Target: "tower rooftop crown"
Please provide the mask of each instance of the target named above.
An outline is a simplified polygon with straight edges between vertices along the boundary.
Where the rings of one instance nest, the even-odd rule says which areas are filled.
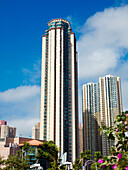
[[[58,22],[62,22],[68,24],[68,27],[71,28],[70,22],[64,19],[60,18],[56,19],[54,19],[50,20],[47,24],[49,25],[47,26],[50,26]]]
[[[61,21],[66,23],[70,25],[70,22],[64,19],[60,18],[56,19],[53,19],[48,22],[48,26],[49,25],[53,22],[56,22]]]

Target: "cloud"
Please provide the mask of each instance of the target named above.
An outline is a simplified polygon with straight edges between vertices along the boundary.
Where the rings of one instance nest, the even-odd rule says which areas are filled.
[[[10,89],[6,91],[2,92],[0,92],[0,119],[6,120],[10,126],[11,123],[11,126],[16,126],[17,128],[17,132],[21,133],[24,136],[28,136],[28,134],[31,135],[32,125],[33,127],[36,122],[34,121],[39,121],[40,105],[40,87],[35,85],[33,86],[21,86],[14,89]]]
[[[32,128],[35,124],[35,123],[39,122],[39,118],[37,117],[38,118],[34,118],[30,117],[32,118],[28,117],[30,118],[24,119],[25,118],[19,119],[9,120],[8,123],[9,125],[17,128],[17,136],[30,137],[32,137]]]
[[[23,68],[22,71],[24,75],[24,84],[39,84],[40,83],[41,71],[41,62],[42,61],[38,60],[36,62],[32,64],[31,68]]]
[[[25,100],[34,96],[40,92],[40,88],[38,86],[34,85],[35,86],[21,86],[14,89],[15,88],[11,89],[6,90],[8,91],[0,92],[0,102],[18,102],[24,100]]]
[[[90,82],[98,82],[100,77],[110,74],[121,77],[122,96],[123,106],[123,111],[128,110],[128,73],[127,75],[128,69],[128,15],[128,5],[123,6],[114,8],[108,8],[101,12],[97,12],[95,15],[91,16],[79,30],[81,34],[79,39],[77,43],[78,43],[79,69],[79,100],[83,101],[82,100],[81,93],[82,84]],[[82,113],[82,107],[79,103],[79,112]],[[79,119],[80,117],[80,121],[82,121],[82,116],[80,113]]]
[[[106,74],[108,74],[108,72],[114,72],[114,71],[118,66],[122,64],[122,60],[128,52],[128,24],[127,20],[128,16],[128,5],[116,8],[110,8],[106,9],[102,12],[98,12],[87,20],[81,30],[82,35],[81,35],[79,40],[78,41],[79,59],[79,63],[80,67],[79,74],[80,79],[83,79],[92,78],[96,76],[102,76]]]

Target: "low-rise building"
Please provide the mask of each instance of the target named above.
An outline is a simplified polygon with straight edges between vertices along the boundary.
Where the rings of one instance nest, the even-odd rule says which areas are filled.
[[[29,162],[30,165],[36,162],[35,156],[37,152],[37,148],[39,148],[43,143],[43,141],[41,140],[35,140],[31,138],[17,137],[18,138],[3,137],[5,138],[1,138],[0,141],[0,156],[4,158],[2,159],[6,159],[4,160],[8,159],[8,156],[11,155],[15,155],[18,150],[22,150],[23,145],[24,147],[24,142],[30,143],[29,144],[33,150],[33,151],[34,152],[30,153],[28,148],[27,156],[28,155],[29,155],[33,158],[30,160],[33,160]],[[43,161],[40,163],[44,166],[42,167],[46,167],[46,163],[47,162]]]

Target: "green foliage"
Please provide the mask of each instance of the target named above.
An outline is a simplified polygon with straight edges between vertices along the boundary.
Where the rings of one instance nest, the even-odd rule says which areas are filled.
[[[80,153],[80,159],[75,159],[73,166],[74,169],[77,170],[81,169],[85,161],[86,162],[88,160],[90,160],[92,156],[90,150],[86,150],[85,152]]]
[[[59,150],[58,148],[53,141],[45,141],[47,142],[43,142],[42,147],[37,149],[38,152],[36,158],[40,160],[43,159],[47,161],[50,169],[53,170],[57,170],[59,166],[59,158],[58,156]]]
[[[116,146],[111,148],[110,155],[103,158],[102,157],[103,163],[98,163],[99,159],[97,162],[99,168],[103,167],[101,168],[107,169],[109,167],[111,169],[123,170],[127,168],[128,170],[128,111],[122,113],[122,114],[117,116],[115,120],[114,125],[113,127],[107,127],[103,126],[100,130],[102,131],[102,133],[106,135],[108,140],[115,140],[116,142]]]
[[[30,148],[30,144],[27,142],[23,142],[23,144],[24,144],[22,148],[24,151],[24,152],[28,152],[26,151]]]
[[[27,160],[32,163],[34,163],[36,162],[32,160],[32,158],[36,158],[34,152],[35,154],[35,149],[31,147],[33,146],[29,146],[31,145],[27,142],[22,143],[24,144],[22,148],[22,152],[21,150],[22,154],[22,158],[26,159]]]
[[[97,167],[97,169],[100,170],[101,168],[100,167],[100,163],[97,161],[102,158],[101,152],[97,151],[96,151],[94,155],[95,156],[94,161],[97,163],[93,163],[91,166],[91,170],[96,170],[96,165]]]
[[[21,159],[20,160],[21,154],[21,152],[19,151],[15,154],[17,155],[9,155],[7,160],[5,162],[6,167],[2,169],[7,170],[14,170],[12,169],[16,170],[20,170],[18,169],[23,170],[27,170],[28,169],[30,165],[29,165],[27,160],[25,158]]]
[[[65,170],[66,170],[66,166],[65,165],[61,165],[60,168],[60,169]]]
[[[80,170],[82,166],[82,160],[78,159],[75,159],[75,161],[73,165],[74,170]]]
[[[85,152],[80,153],[80,158],[84,159],[86,161],[91,159],[92,157],[90,150],[86,150]]]
[[[27,163],[30,162],[32,162],[31,157],[32,156],[28,153],[34,153],[34,152],[33,148],[28,144],[30,143],[24,142],[24,144],[21,150],[17,151],[15,155],[9,155],[7,160],[4,161],[4,162],[6,166],[5,168],[4,166],[4,170],[10,170],[14,169],[15,170],[20,170],[18,169],[22,170],[26,170],[31,166]],[[35,162],[34,160],[33,164]]]
[[[1,170],[1,165],[4,165],[5,160],[2,159],[4,158],[0,156],[0,170]]]

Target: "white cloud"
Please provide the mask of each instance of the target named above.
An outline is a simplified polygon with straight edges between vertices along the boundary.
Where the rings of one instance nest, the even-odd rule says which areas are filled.
[[[41,89],[37,86],[36,85],[32,86],[21,86],[14,89],[15,88],[11,89],[6,90],[8,91],[0,92],[0,102],[18,102],[22,100],[24,100],[28,98],[30,98],[36,95],[37,94],[39,94],[40,90]]]
[[[106,9],[102,12],[97,12],[94,16],[90,17],[84,25],[81,30],[82,35],[78,41],[79,59],[79,63],[80,67],[79,74],[80,79],[93,77],[108,74],[108,72],[111,72],[117,68],[118,64],[121,64],[121,60],[125,55],[128,51],[128,24],[127,20],[128,16],[128,5],[126,6],[115,8],[110,8]]]
[[[38,120],[39,122],[40,104],[40,87],[38,86],[21,86],[14,89],[10,89],[4,92],[0,92],[0,119],[6,120],[10,126],[11,123],[11,126],[16,126],[17,128],[17,134],[21,134],[20,133],[24,136],[30,136],[31,134],[32,127]]]
[[[36,84],[40,83],[41,71],[41,62],[42,61],[38,60],[36,62],[32,64],[31,68],[23,68],[22,71],[24,75],[24,83],[27,84]]]
[[[121,77],[122,94],[123,106],[124,111],[128,109],[128,73],[127,75],[128,69],[128,5],[127,5],[116,8],[108,8],[101,12],[98,12],[94,15],[89,18],[84,25],[80,30],[81,31],[81,35],[78,41],[79,63],[79,87],[81,88],[83,83],[92,82],[98,82],[99,78],[99,77],[104,76],[108,74],[110,74]],[[80,113],[82,113],[82,106],[80,104],[79,106]],[[82,101],[82,97],[79,97],[81,101]],[[80,114],[80,121],[82,120]],[[78,93],[81,93],[81,89],[80,92]],[[81,96],[81,94],[78,95]]]

